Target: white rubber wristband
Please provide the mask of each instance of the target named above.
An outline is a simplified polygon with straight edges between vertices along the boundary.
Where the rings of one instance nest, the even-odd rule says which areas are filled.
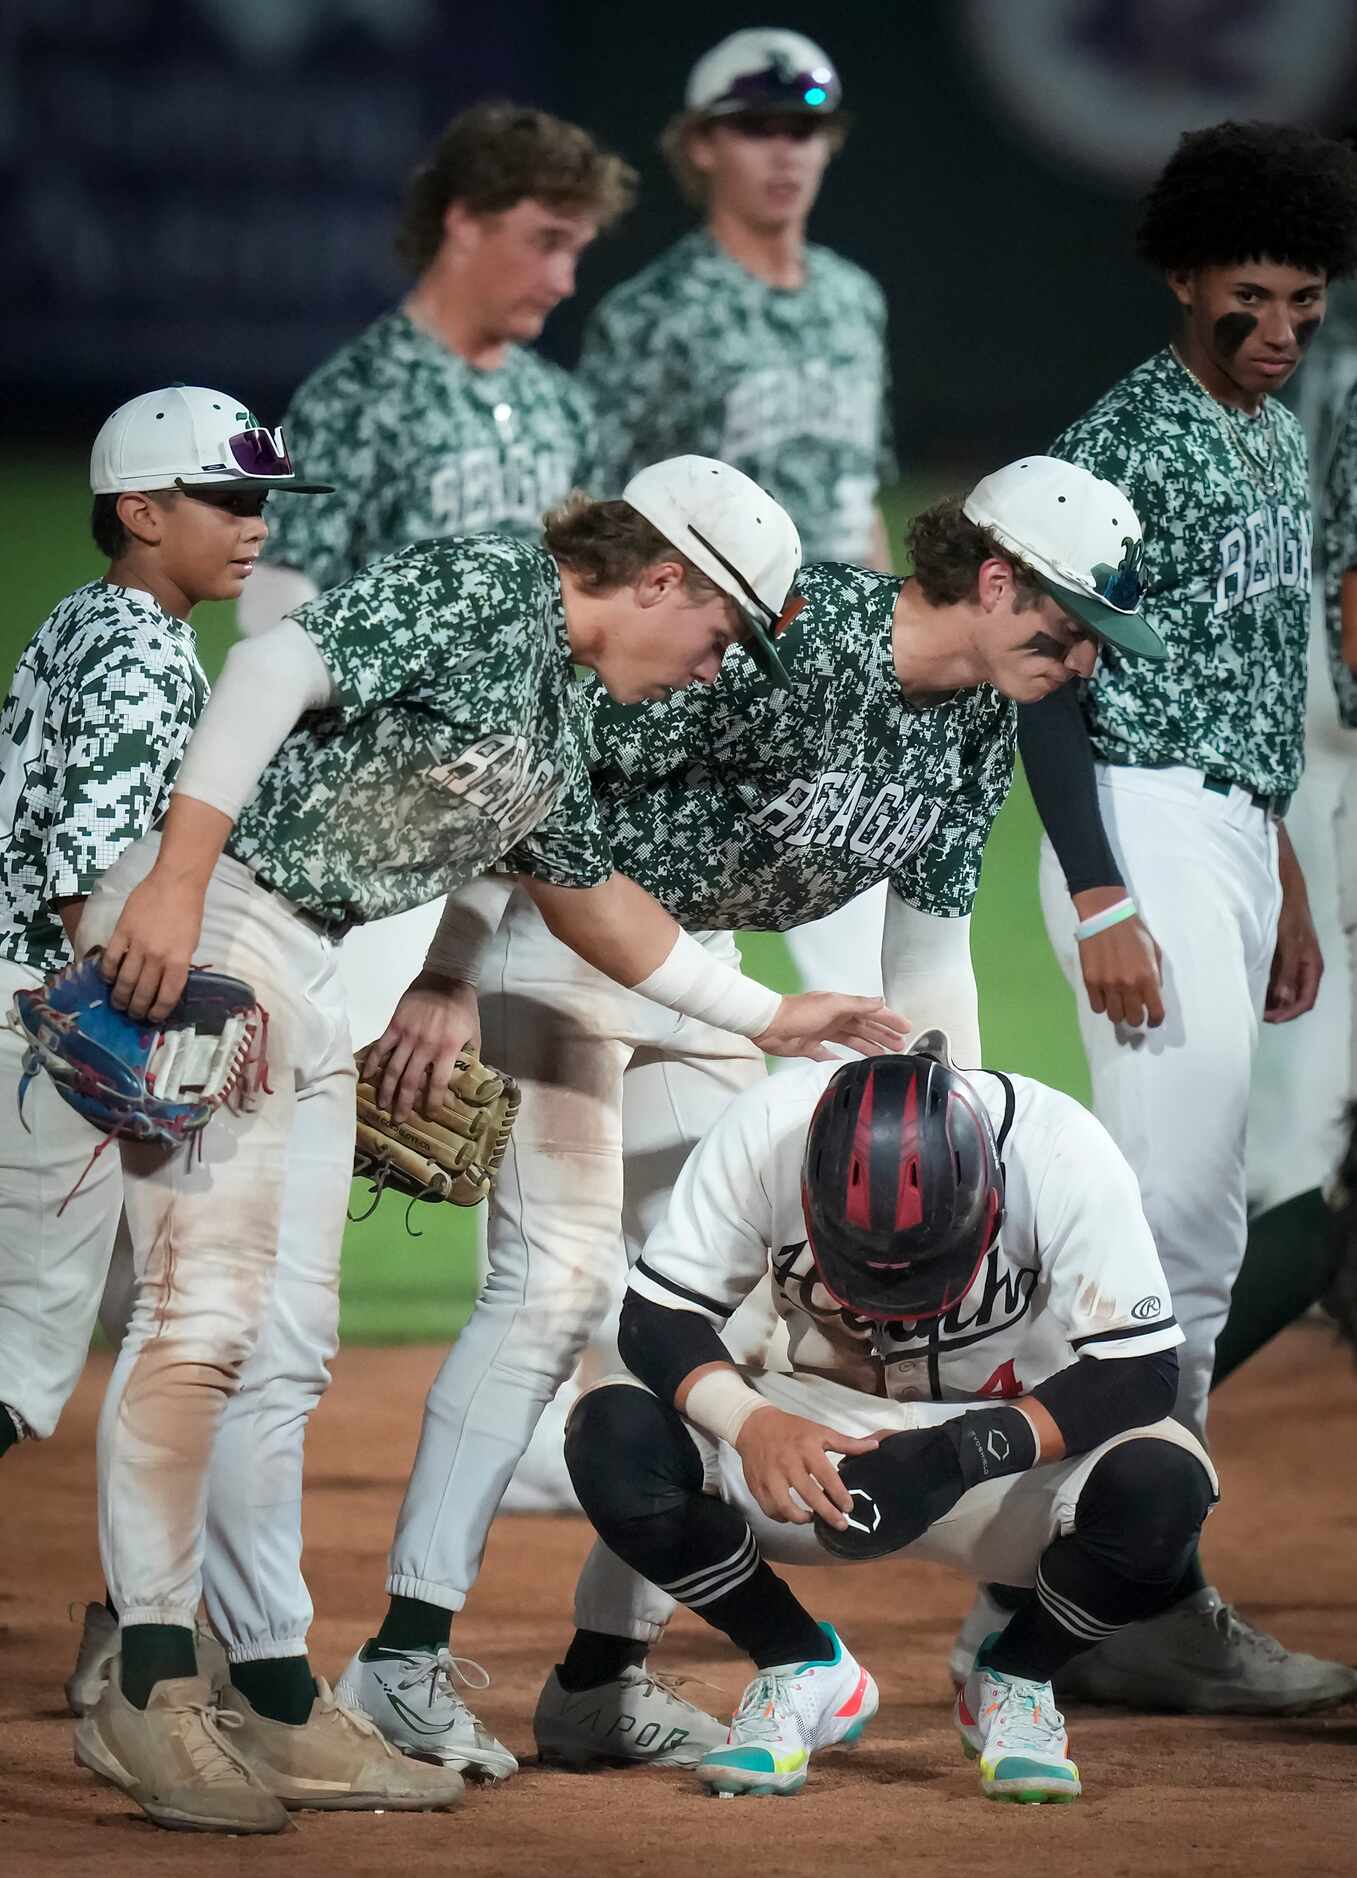
[[[709,1372],[690,1388],[681,1412],[685,1418],[711,1437],[734,1446],[746,1421],[758,1409],[772,1406],[751,1389],[733,1369],[722,1368]]]
[[[632,988],[639,993],[674,1010],[721,1028],[754,1039],[770,1028],[782,1001],[781,996],[713,958],[692,936],[681,930],[672,948],[660,966]]]
[[[1134,899],[1128,896],[1100,912],[1090,916],[1076,925],[1074,935],[1077,942],[1081,942],[1137,915],[1137,907]]]

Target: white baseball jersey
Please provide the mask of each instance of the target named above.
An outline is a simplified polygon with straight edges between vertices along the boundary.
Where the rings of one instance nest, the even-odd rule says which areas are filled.
[[[825,1376],[862,1392],[904,1400],[956,1401],[1019,1396],[1083,1355],[1105,1358],[1143,1355],[1175,1347],[1183,1340],[1131,1169],[1101,1124],[1074,1100],[1029,1078],[976,1071],[970,1078],[988,1110],[1000,1147],[1006,1182],[1004,1228],[962,1301],[939,1319],[876,1323],[837,1306],[818,1282],[808,1246],[799,1181],[808,1126],[818,1097],[840,1065],[808,1062],[767,1080],[738,1096],[688,1159],[662,1222],[651,1235],[629,1281],[632,1291],[658,1305],[698,1312],[719,1329],[771,1264],[776,1307],[787,1323],[792,1370]]]

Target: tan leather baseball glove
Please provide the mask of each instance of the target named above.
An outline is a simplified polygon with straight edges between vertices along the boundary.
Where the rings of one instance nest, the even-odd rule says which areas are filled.
[[[398,1124],[377,1104],[374,1084],[359,1080],[354,1176],[372,1178],[375,1196],[392,1187],[413,1199],[445,1201],[472,1207],[488,1197],[505,1152],[522,1096],[514,1079],[485,1065],[470,1050],[458,1056],[454,1076],[442,1097]]]

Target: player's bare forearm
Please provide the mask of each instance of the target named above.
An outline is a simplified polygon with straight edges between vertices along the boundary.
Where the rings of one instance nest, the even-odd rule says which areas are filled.
[[[1357,569],[1348,569],[1343,573],[1340,590],[1341,636],[1342,656],[1349,670],[1357,676]]]
[[[86,902],[85,896],[66,898],[58,901],[54,904],[69,943],[74,953],[76,935]]]
[[[1312,919],[1303,872],[1283,822],[1277,825],[1279,878],[1283,895],[1264,1013],[1266,1023],[1287,1023],[1313,1009],[1324,969],[1321,949]]]
[[[1091,1009],[1115,1023],[1156,1028],[1164,1022],[1161,949],[1138,914],[1078,943],[1079,962]],[[1127,898],[1127,888],[1119,885],[1087,888],[1071,896],[1076,923],[1089,919]]]
[[[587,888],[562,887],[527,876],[520,879],[553,934],[601,972],[630,988],[655,971],[672,950],[681,930],[675,920],[651,895],[627,876],[616,872],[603,882]]]
[[[702,983],[695,991],[689,974],[680,969],[683,988],[664,988],[650,983],[680,945],[697,953],[696,943],[637,882],[615,872],[607,881],[589,888],[563,888],[525,876],[521,880],[554,935],[615,981],[686,1013],[749,1036],[767,1053],[825,1058],[831,1042],[872,1055],[901,1049],[911,1026],[908,1020],[887,1008],[882,1000],[812,992],[767,1001],[767,994],[723,961],[699,955]],[[738,1015],[712,998],[723,990],[740,1008]],[[748,1024],[741,1021],[746,1004],[752,1013]]]
[[[1031,1396],[1025,1396],[1018,1399],[1014,1405],[1022,1410],[1033,1427],[1038,1439],[1038,1462],[1054,1461],[1064,1458],[1067,1451],[1064,1437],[1050,1413],[1039,1400]]]
[[[112,1002],[138,1019],[148,1016],[157,1021],[169,1015],[182,993],[201,929],[205,889],[233,824],[228,816],[195,798],[174,793],[165,821],[157,861],[141,884],[130,893],[117,924],[103,951],[102,974],[113,985]]]

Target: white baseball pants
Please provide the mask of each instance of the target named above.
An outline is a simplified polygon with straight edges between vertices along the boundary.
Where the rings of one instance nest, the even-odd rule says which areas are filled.
[[[477,1576],[491,1520],[540,1416],[621,1293],[627,1270],[659,1216],[686,1155],[732,1097],[764,1073],[761,1055],[749,1041],[664,1009],[610,981],[553,938],[527,896],[516,893],[481,971],[481,1013],[485,1057],[515,1074],[523,1088],[523,1104],[490,1207],[488,1276],[473,1314],[439,1373],[427,1399],[417,1457],[399,1516],[390,1561],[388,1591],[459,1610]],[[736,958],[731,934],[704,936],[715,957]],[[673,1604],[649,1587],[664,1620]]]
[[[0,1402],[16,1409],[34,1436],[50,1437],[84,1366],[122,1214],[122,1176],[117,1151],[108,1146],[90,1166],[91,1155],[107,1139],[60,1098],[46,1073],[39,1073],[29,1085],[20,1122],[18,1092],[24,1046],[18,1034],[4,1023],[14,991],[42,983],[41,972],[0,958]],[[121,1335],[121,1321],[104,1324],[113,1342]],[[58,1210],[85,1173],[83,1184],[58,1217]]]
[[[337,1342],[339,1256],[352,1167],[355,1076],[334,946],[256,884],[248,869],[224,856],[209,884],[197,959],[251,983],[269,1017],[267,1082],[241,1114],[223,1106],[189,1151],[122,1144],[125,1202],[135,1256],[136,1298],[99,1427],[100,1533],[105,1575],[124,1623],[193,1624],[200,1594],[233,1660],[304,1653],[312,1609],[300,1568],[300,1503],[303,1441],[308,1416],[329,1381],[328,1364]],[[149,835],[127,850],[91,896],[78,937],[82,950],[109,938],[126,896],[153,864],[159,841]]]
[[[1052,1541],[1072,1531],[1080,1494],[1099,1460],[1118,1444],[1149,1437],[1181,1446],[1201,1462],[1217,1495],[1219,1480],[1198,1438],[1176,1421],[1165,1420],[1118,1435],[1090,1452],[985,1483],[968,1491],[953,1509],[895,1557],[949,1564],[978,1581],[1032,1586],[1040,1558]],[[930,1427],[975,1408],[974,1402],[919,1403],[870,1396],[825,1378],[793,1373],[745,1371],[747,1385],[779,1409],[860,1436]],[[849,1563],[826,1553],[815,1538],[813,1526],[776,1521],[764,1513],[749,1490],[738,1451],[688,1423],[704,1467],[704,1490],[734,1506],[746,1520],[764,1557],[772,1563],[827,1566]],[[577,1626],[652,1642],[661,1634],[648,1601],[640,1599],[627,1619],[620,1616],[620,1601],[629,1585],[651,1591],[599,1545],[594,1549],[612,1562],[612,1577],[599,1573],[594,1597],[582,1580],[574,1611]],[[645,1387],[626,1373],[603,1379]]]
[[[1053,948],[1073,990],[1092,1081],[1094,1109],[1134,1169],[1183,1332],[1177,1417],[1200,1436],[1204,1429],[1216,1339],[1224,1323],[1247,1234],[1245,1150],[1250,1080],[1274,949],[1281,898],[1275,824],[1236,786],[1226,797],[1204,788],[1201,772],[1183,767],[1152,769],[1098,765],[1101,816],[1130,893],[1163,952],[1165,1021],[1158,1031],[1115,1025],[1089,1008],[1073,939],[1074,913],[1050,842],[1043,842],[1039,875],[1043,909]]]

